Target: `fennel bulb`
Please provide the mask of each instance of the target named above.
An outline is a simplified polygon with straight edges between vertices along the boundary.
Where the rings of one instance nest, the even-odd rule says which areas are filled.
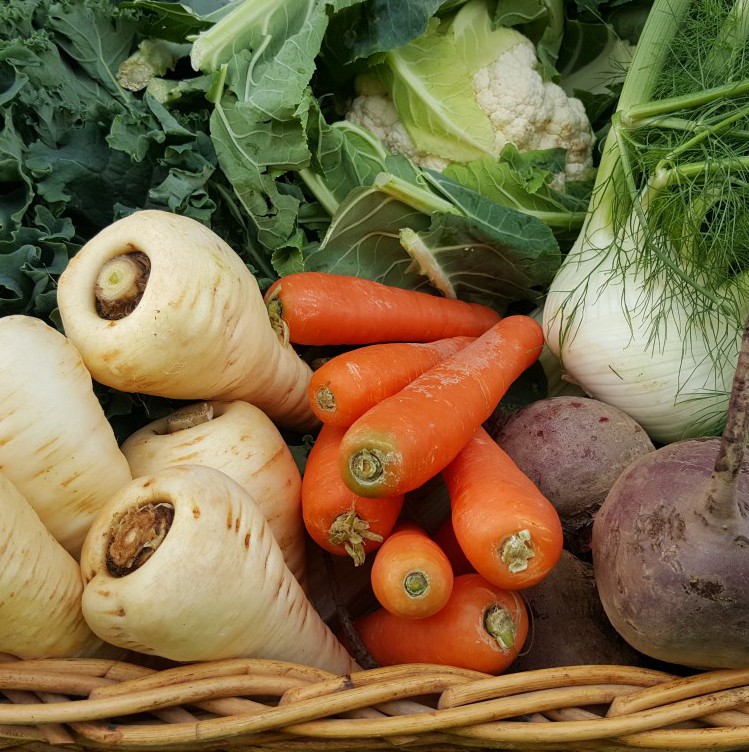
[[[749,58],[746,53],[749,33],[749,4],[744,0],[717,5],[706,0],[655,0],[627,76],[604,148],[589,211],[580,234],[551,285],[544,306],[543,326],[549,349],[561,360],[566,377],[580,385],[587,394],[621,409],[639,422],[655,442],[667,443],[684,438],[719,433],[723,426],[744,323],[749,309]]]

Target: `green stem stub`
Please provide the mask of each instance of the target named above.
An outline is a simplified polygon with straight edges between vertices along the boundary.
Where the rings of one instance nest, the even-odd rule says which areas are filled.
[[[288,325],[283,316],[283,307],[280,299],[277,293],[273,293],[266,302],[266,307],[271,325],[276,334],[283,344],[288,345],[290,340],[290,334]]]
[[[328,541],[335,546],[343,546],[344,550],[351,556],[356,567],[365,562],[365,551],[364,544],[365,540],[383,542],[383,537],[369,529],[369,522],[359,517],[354,506],[346,512],[338,515],[331,525],[328,532]]]
[[[510,611],[503,607],[498,605],[494,605],[485,612],[483,621],[484,627],[489,634],[494,638],[502,649],[508,650],[513,648],[515,644],[517,632],[517,627]]]
[[[428,576],[422,571],[418,570],[414,570],[406,574],[403,580],[403,589],[407,596],[416,599],[424,597],[428,593],[430,584]]]
[[[523,571],[527,569],[529,560],[535,557],[536,553],[531,534],[529,530],[524,529],[506,537],[500,542],[499,549],[499,554],[502,561],[508,568],[511,573],[515,573]]]
[[[349,462],[349,468],[352,475],[357,481],[365,485],[375,484],[384,475],[384,464],[381,457],[377,451],[364,448],[358,451],[351,456]]]

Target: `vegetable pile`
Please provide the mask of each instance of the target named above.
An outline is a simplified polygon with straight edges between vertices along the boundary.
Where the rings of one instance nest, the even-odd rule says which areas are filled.
[[[0,7],[0,162],[4,189],[0,203],[0,522],[10,544],[0,550],[0,650],[23,658],[136,654],[181,662],[252,656],[294,661],[342,674],[376,664],[442,663],[490,673],[577,661],[730,668],[749,665],[747,640],[728,640],[746,624],[745,406],[749,190],[749,7],[744,0],[524,0],[508,5],[492,0],[183,0],[9,0]]]

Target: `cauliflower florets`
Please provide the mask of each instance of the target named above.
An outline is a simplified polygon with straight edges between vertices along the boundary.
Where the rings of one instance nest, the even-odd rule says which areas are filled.
[[[441,171],[449,165],[448,160],[429,154],[418,149],[401,120],[398,112],[390,96],[378,93],[356,96],[346,114],[346,120],[367,129],[380,139],[387,150],[394,154],[406,156],[421,167]]]
[[[519,42],[503,53],[492,63],[480,69],[471,80],[478,105],[488,116],[495,132],[495,156],[499,155],[504,146],[511,142],[520,151],[556,148],[564,148],[567,153],[565,170],[554,187],[563,188],[565,178],[580,179],[592,165],[593,133],[582,102],[567,95],[560,86],[541,77],[534,44],[528,39],[521,37]],[[407,156],[420,166],[442,171],[451,163],[443,156],[425,153],[417,148],[402,121],[389,94],[373,93],[355,97],[345,119],[369,130],[379,137],[390,152]]]
[[[495,131],[496,154],[510,141],[521,151],[555,148],[564,148],[567,152],[565,176],[572,179],[581,178],[592,165],[593,133],[582,102],[567,95],[561,87],[550,81],[544,81],[538,69],[538,62],[534,45],[530,40],[523,40],[504,53],[493,63],[479,70],[473,77],[473,85],[479,107],[489,116]]]

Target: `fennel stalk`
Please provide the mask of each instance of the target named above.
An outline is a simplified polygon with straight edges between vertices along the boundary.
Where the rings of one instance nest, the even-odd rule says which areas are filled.
[[[561,359],[566,372],[592,396],[615,405],[636,418],[654,439],[664,443],[689,436],[721,432],[741,333],[749,308],[749,0],[655,0],[626,76],[621,95],[606,138],[589,209],[581,234],[551,287],[545,307],[545,327],[550,347]],[[590,332],[597,325],[603,327],[599,335]]]

